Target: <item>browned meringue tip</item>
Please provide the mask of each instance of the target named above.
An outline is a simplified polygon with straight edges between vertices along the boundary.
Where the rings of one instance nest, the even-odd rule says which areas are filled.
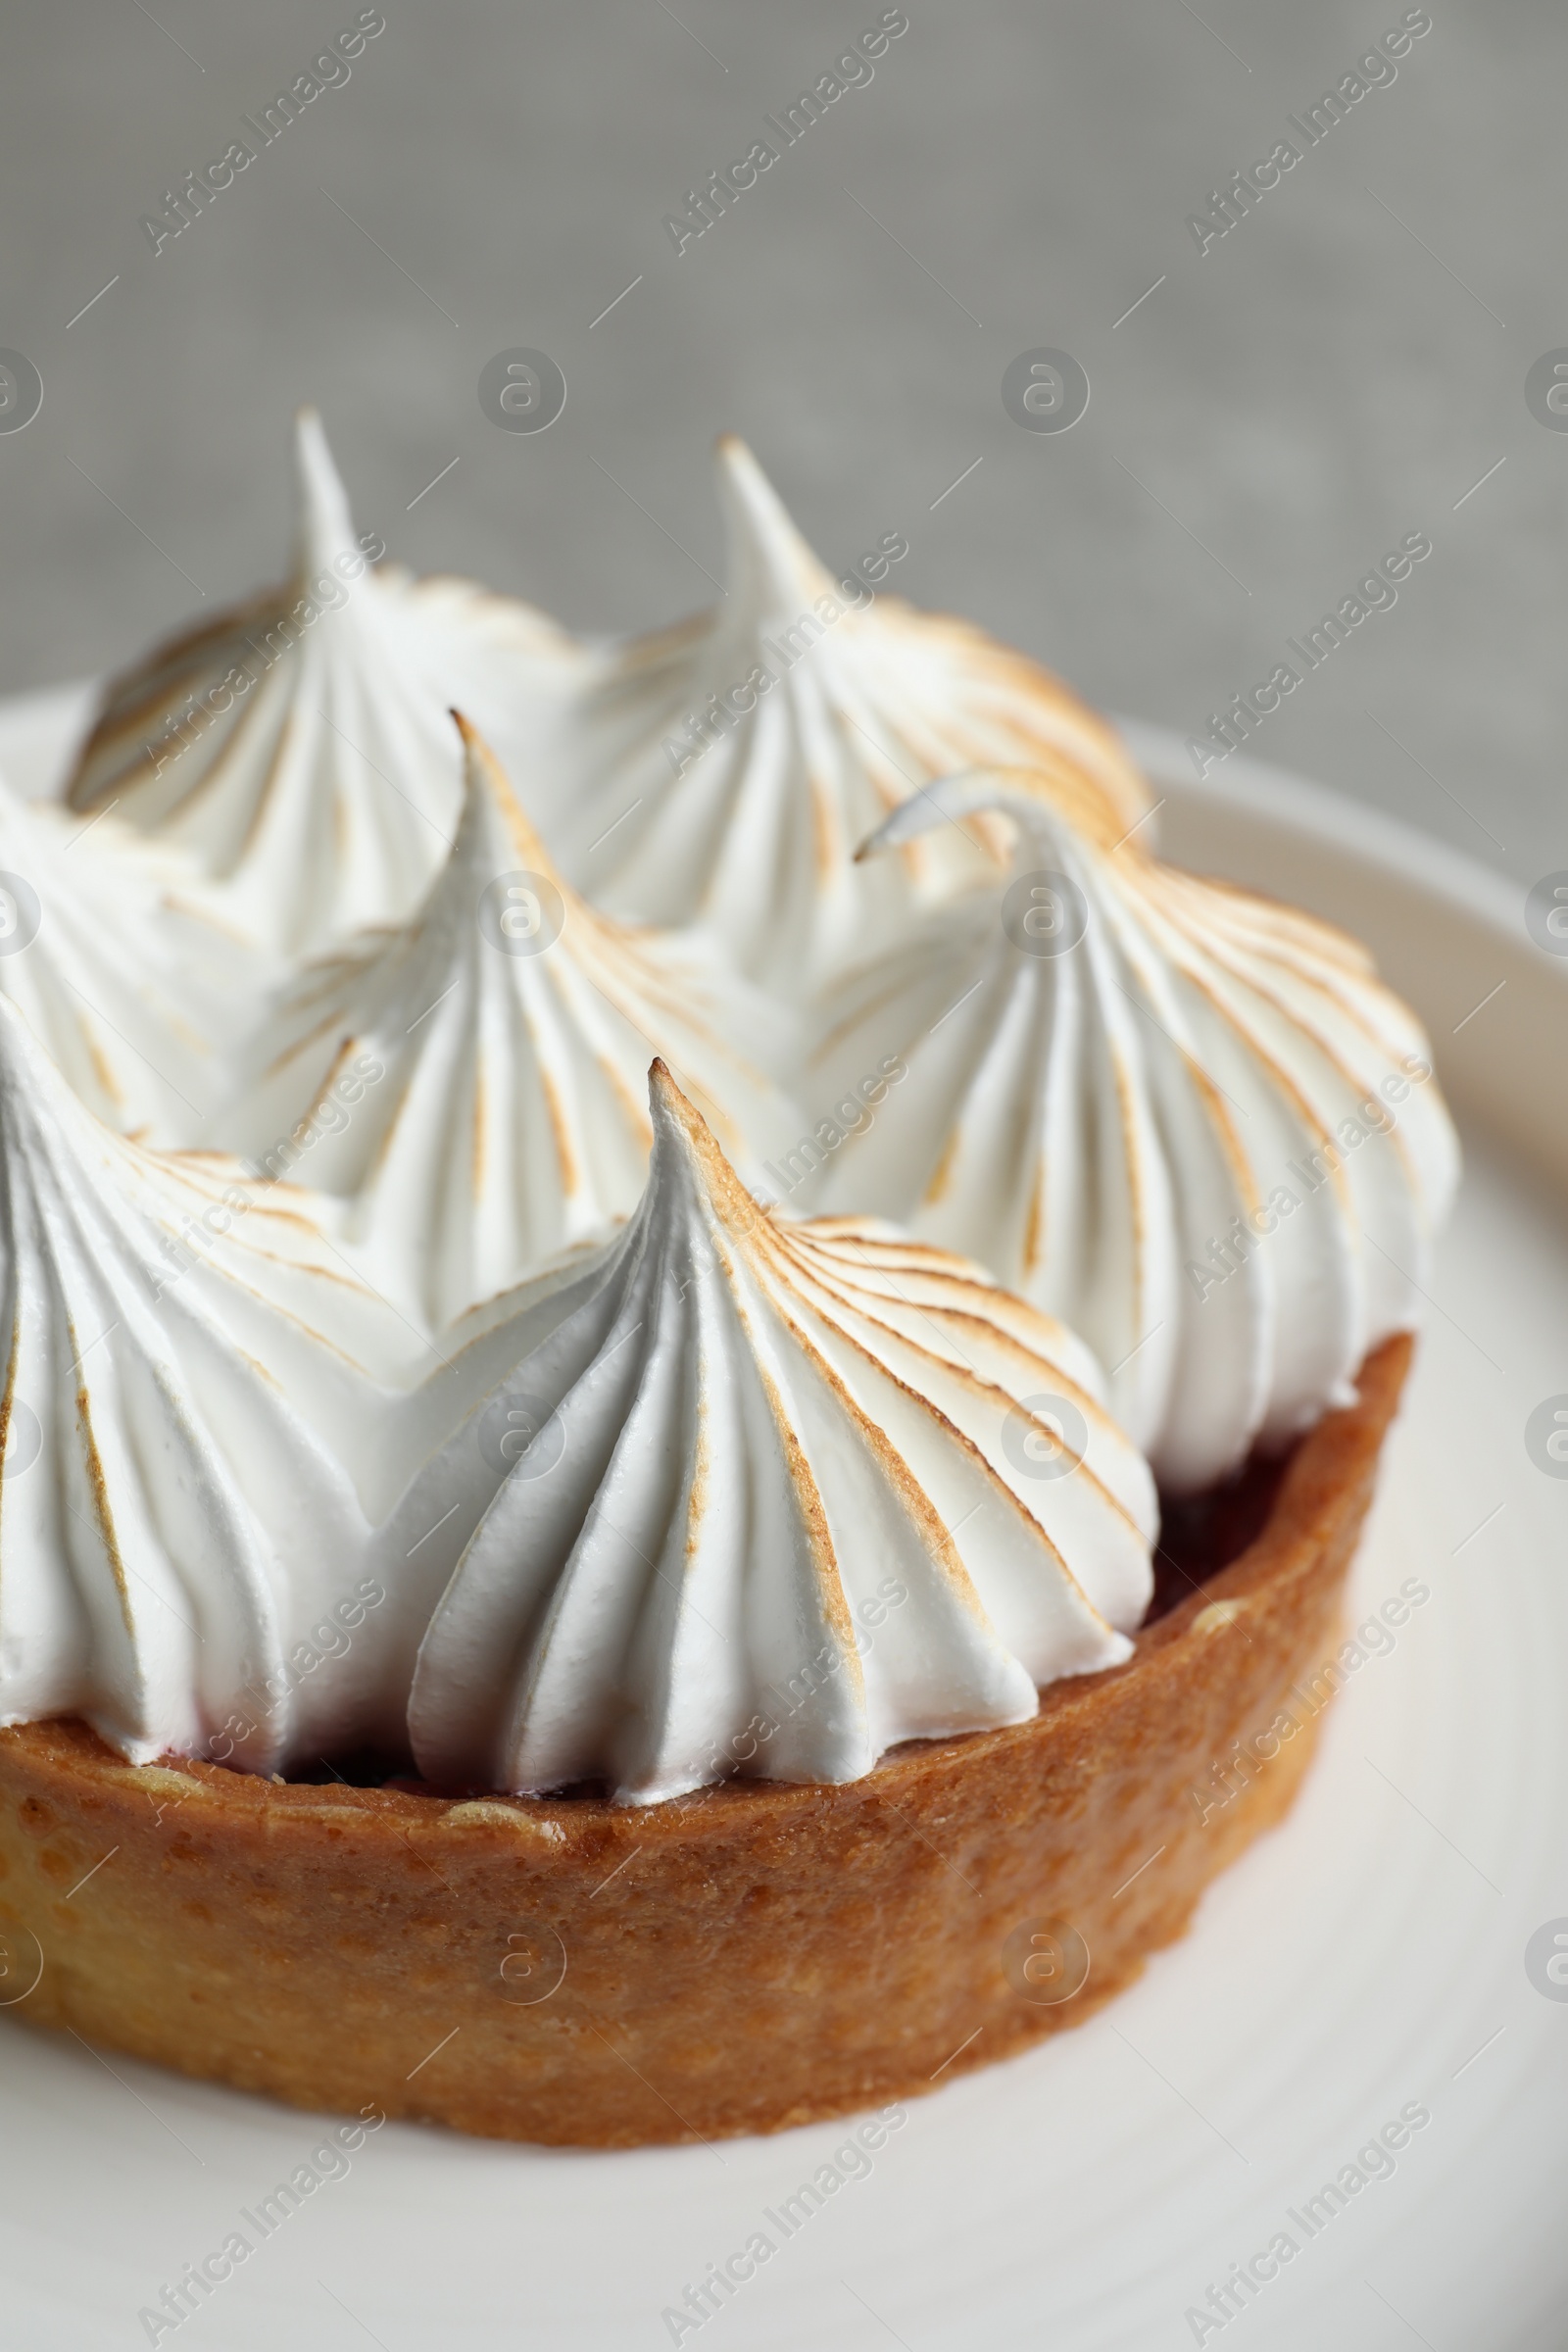
[[[887,837],[887,827],[893,815],[897,813],[896,809],[890,811],[859,840],[852,854],[851,862],[859,863],[881,855],[891,845]]]
[[[459,733],[464,752],[465,785],[466,795],[483,786],[492,796],[503,797],[508,803],[516,797],[510,792],[510,782],[497,755],[474,723],[457,706],[449,706],[449,714]]]
[[[476,725],[457,707],[451,706],[448,713],[457,727],[464,749],[466,785],[469,790],[481,782],[510,808],[514,802],[530,832],[535,830],[524,812],[498,755]]]
[[[656,1116],[662,1112],[679,1130],[699,1166],[715,1208],[731,1228],[744,1231],[757,1221],[758,1207],[701,1110],[677,1082],[663,1058],[656,1054],[649,1066],[649,1106]]]
[[[648,1077],[650,1107],[656,1110],[662,1108],[688,1128],[694,1121],[707,1127],[696,1108],[675,1079],[668,1065],[662,1055],[655,1055],[649,1064]]]
[[[516,846],[516,854],[533,870],[545,875],[574,907],[581,904],[560,870],[511,776],[491,745],[473,722],[457,707],[449,705],[449,714],[458,729],[464,749],[464,801],[467,809],[486,801],[498,811]],[[605,929],[614,928],[612,918],[595,915],[594,919]]]

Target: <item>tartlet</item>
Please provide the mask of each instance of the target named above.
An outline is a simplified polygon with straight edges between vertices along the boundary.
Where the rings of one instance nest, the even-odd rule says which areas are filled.
[[[0,1733],[0,1921],[20,1978],[38,1977],[19,2014],[173,2068],[313,2107],[436,2121],[471,2133],[602,2148],[766,2132],[915,2094],[1085,2018],[1184,1931],[1203,1887],[1291,1804],[1334,1686],[1343,1589],[1410,1354],[1403,1338],[1385,1343],[1362,1368],[1355,1405],[1326,1415],[1289,1459],[1260,1529],[1238,1557],[1140,1632],[1127,1665],[1050,1686],[1031,1723],[897,1749],[865,1777],[838,1788],[734,1783],[636,1810],[593,1798],[439,1797],[413,1788],[280,1783],[191,1760],[129,1766],[79,1724],[51,1721]]]
[[[719,453],[731,589],[710,614],[648,638],[595,646],[478,589],[368,568],[318,422],[300,426],[301,532],[289,581],[115,680],[59,805],[0,802],[8,937],[0,965],[0,1272],[12,1308],[0,1438],[0,1993],[13,2015],[298,2104],[421,2118],[495,2136],[602,2147],[771,2130],[914,2094],[1086,2016],[1183,1930],[1208,1881],[1290,1804],[1335,1684],[1337,1615],[1457,1160],[1422,1032],[1356,944],[1309,918],[1159,863],[1152,797],[1109,728],[1022,657],[880,593],[890,563],[826,573],[738,443]]]

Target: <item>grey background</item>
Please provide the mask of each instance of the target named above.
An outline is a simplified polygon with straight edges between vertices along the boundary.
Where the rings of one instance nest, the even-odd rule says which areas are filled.
[[[173,179],[209,159],[356,14],[355,3],[85,0],[11,15],[0,108],[5,251],[0,335],[42,371],[44,409],[26,431],[0,436],[0,690],[37,685],[122,662],[152,635],[276,573],[288,538],[287,418],[301,399],[318,403],[361,518],[414,567],[468,570],[595,631],[657,624],[708,599],[720,563],[708,448],[723,428],[744,433],[825,556],[851,558],[891,528],[911,542],[897,586],[921,603],[964,612],[1059,668],[1099,703],[1194,731],[1410,529],[1429,532],[1435,554],[1260,730],[1253,749],[1384,806],[1524,881],[1568,863],[1561,764],[1568,442],[1526,411],[1527,368],[1568,335],[1562,246],[1568,17],[1549,4],[1432,0],[1433,31],[1238,227],[1201,257],[1184,224],[1220,177],[1262,154],[1404,9],[1262,0],[1129,0],[1076,8],[908,0],[909,32],[716,226],[677,258],[661,220],[878,17],[880,0],[738,7],[734,0],[386,3],[387,30],[205,215],[155,258],[137,222]],[[542,347],[566,373],[566,411],[546,434],[502,433],[477,406],[482,364],[509,345]],[[1038,344],[1071,351],[1094,386],[1088,415],[1063,435],[1020,431],[999,397],[1006,363]]]

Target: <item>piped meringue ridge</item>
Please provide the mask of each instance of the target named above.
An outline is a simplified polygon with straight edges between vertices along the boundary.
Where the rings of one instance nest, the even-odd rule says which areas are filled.
[[[896,941],[914,911],[994,880],[1004,846],[987,820],[954,821],[872,867],[855,864],[855,846],[896,807],[935,778],[983,760],[1061,759],[1129,826],[1149,809],[1148,790],[1112,729],[1053,677],[965,622],[920,612],[886,590],[890,546],[908,552],[902,532],[883,535],[875,584],[851,571],[835,577],[806,544],[746,444],[729,435],[717,445],[716,477],[727,549],[725,593],[710,611],[674,628],[605,649],[586,668],[527,705],[537,769],[555,779],[547,811],[567,869],[595,901],[629,918],[710,931],[738,969],[798,999],[874,945]]]
[[[795,1118],[785,1098],[739,1047],[738,1032],[768,1026],[746,985],[657,933],[629,929],[588,905],[564,877],[476,728],[454,712],[464,749],[464,802],[451,851],[422,904],[404,925],[362,935],[348,952],[302,966],[257,1025],[236,1069],[233,1097],[212,1130],[220,1147],[260,1157],[273,1139],[319,1120],[345,1070],[367,1060],[378,1075],[363,1105],[315,1144],[296,1180],[347,1200],[343,1231],[372,1272],[435,1328],[605,1237],[634,1209],[642,1192],[651,1136],[645,1071],[654,1052],[667,1054],[737,1159],[762,1158]]]
[[[483,677],[504,660],[515,692],[571,659],[566,642],[543,616],[454,580],[416,581],[395,567],[377,568],[386,547],[377,532],[358,533],[315,411],[303,410],[296,427],[298,522],[293,572],[281,586],[159,648],[110,685],[67,790],[69,805],[87,815],[113,805],[124,821],[185,849],[222,894],[236,927],[284,954],[313,954],[340,944],[362,927],[406,920],[449,847],[461,800],[461,759],[446,713],[454,700],[484,707]]]
[[[421,1644],[409,1712],[414,1750],[427,1778],[528,1790],[602,1780],[623,1800],[653,1802],[736,1772],[827,1782],[858,1778],[895,1742],[1027,1719],[1042,1682],[1119,1664],[1149,1597],[1155,1502],[1146,1467],[1102,1409],[1089,1352],[967,1263],[858,1218],[795,1225],[766,1213],[738,1182],[699,1115],[657,1060],[649,1077],[656,1140],[647,1196],[592,1293],[521,1368],[534,1434],[466,1544]],[[1052,1414],[1082,1432],[1076,1450]]]
[[[869,1038],[906,1057],[910,1075],[864,1136],[852,1136],[805,1199],[819,1209],[852,1199],[982,1259],[1001,1280],[1080,1329],[1109,1370],[1114,1406],[1170,1492],[1193,1493],[1227,1476],[1256,1442],[1277,1448],[1346,1397],[1356,1367],[1383,1338],[1414,1326],[1432,1244],[1457,1182],[1457,1148],[1422,1030],[1356,943],[1312,916],[1163,865],[1058,770],[978,771],[942,782],[892,815],[864,849],[871,854],[974,808],[1005,811],[1016,832],[1011,880],[986,904],[861,972],[841,993],[821,1060],[848,1067]]]

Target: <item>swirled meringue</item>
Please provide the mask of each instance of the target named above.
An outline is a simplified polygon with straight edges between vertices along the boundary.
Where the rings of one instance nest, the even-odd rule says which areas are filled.
[[[0,1721],[75,1711],[124,1753],[143,1760],[167,1749],[199,1750],[247,1688],[281,1668],[288,1616],[280,1564],[308,1585],[363,1539],[348,1480],[268,1377],[239,1353],[204,1299],[206,1267],[181,1281],[181,1223],[210,1205],[204,1187],[107,1133],[69,1092],[9,1004],[0,1004],[0,1131],[6,1171],[1,1218],[8,1324],[5,1478],[0,1502]],[[263,1737],[240,1746],[240,1761],[269,1770],[282,1743]]]
[[[556,1311],[547,1285],[438,1354],[353,1269],[300,1194],[260,1185],[218,1155],[154,1153],[105,1129],[70,1089],[11,1003],[0,1000],[0,1267],[6,1321],[0,1501],[0,1724],[74,1712],[136,1761],[168,1751],[212,1755],[263,1772],[369,1740],[401,1742],[409,1667],[429,1598],[414,1578],[375,1580],[371,1545],[416,1463],[435,1450]]]
[[[215,1126],[215,1140],[277,1174],[349,1199],[341,1231],[364,1266],[438,1329],[478,1303],[601,1241],[638,1205],[653,1133],[645,1106],[647,1061],[658,1051],[674,1062],[733,1156],[750,1166],[783,1143],[798,1123],[794,1109],[724,1037],[768,1018],[731,975],[709,975],[691,954],[597,913],[563,881],[491,754],[461,715],[466,761],[464,810],[453,850],[427,900],[410,924],[301,973],[248,1047],[234,1102]]]
[[[455,1568],[419,1648],[408,1717],[414,1751],[427,1778],[527,1791],[605,1779],[622,1801],[653,1802],[738,1771],[786,1780],[850,1781],[898,1741],[1027,1720],[1042,1682],[1118,1664],[1149,1598],[1155,1500],[1146,1467],[1101,1406],[1089,1351],[965,1262],[863,1219],[778,1223],[744,1191],[693,1107],[657,1061],[650,1078],[656,1143],[644,1204],[581,1298],[486,1411],[511,1393],[530,1440],[480,1517],[468,1506],[474,1437],[462,1431],[401,1506],[404,1527],[437,1522]]]
[[[953,778],[898,810],[865,847],[875,852],[972,808],[1004,809],[1018,835],[1009,890],[954,912],[845,987],[819,1065],[824,1086],[875,1048],[904,1057],[909,1076],[799,1192],[805,1203],[876,1208],[932,1241],[978,1255],[1002,1281],[1084,1334],[1109,1371],[1111,1406],[1170,1492],[1200,1491],[1238,1467],[1254,1442],[1278,1447],[1338,1402],[1370,1347],[1414,1323],[1433,1237],[1457,1180],[1456,1143],[1417,1020],[1379,981],[1363,948],[1311,916],[1158,864],[1074,775],[1059,768]]]
[[[541,616],[457,580],[415,581],[404,571],[369,567],[383,548],[375,533],[358,535],[318,416],[307,409],[297,420],[296,455],[300,514],[294,570],[285,585],[160,648],[111,684],[67,792],[71,807],[87,813],[112,806],[130,823],[186,847],[205,872],[224,887],[233,923],[281,953],[328,951],[360,928],[402,921],[413,911],[449,849],[461,803],[460,763],[446,710],[505,666],[513,699],[525,702],[529,681],[568,656],[566,641]]]
[[[261,958],[214,917],[195,871],[176,855],[150,844],[111,815],[84,822],[51,802],[21,800],[0,781],[0,992],[16,1004],[78,1095],[107,1123],[160,1145],[192,1144],[231,1082],[227,1054],[267,975]]]
[[[1148,791],[1112,730],[1055,680],[964,622],[923,614],[850,573],[836,581],[804,542],[747,447],[729,436],[717,448],[718,488],[728,541],[727,591],[718,605],[693,621],[609,649],[558,695],[530,690],[519,699],[522,731],[500,736],[516,773],[556,780],[541,812],[567,871],[593,900],[618,915],[667,926],[700,925],[716,935],[739,970],[799,1000],[831,971],[895,939],[913,906],[995,878],[999,852],[983,825],[946,824],[874,868],[854,864],[855,847],[901,801],[933,778],[981,760],[1023,760],[1053,753],[1075,762],[1129,826],[1149,808]],[[885,577],[890,557],[879,551],[872,564]]]

